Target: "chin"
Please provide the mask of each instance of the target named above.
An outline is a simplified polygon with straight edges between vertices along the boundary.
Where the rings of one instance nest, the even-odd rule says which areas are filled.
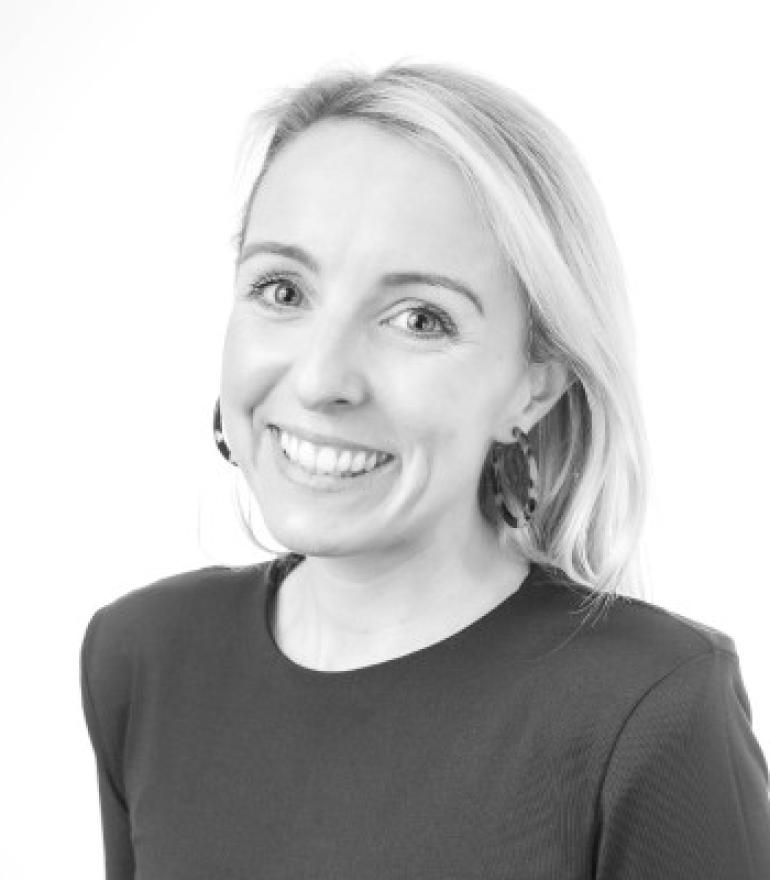
[[[265,524],[273,541],[283,546],[290,552],[308,556],[340,556],[357,555],[365,550],[360,541],[350,535],[345,536],[345,526],[341,522],[338,534],[334,534],[337,530],[326,525],[319,525],[318,521],[308,522],[304,515],[300,517],[281,517],[278,521],[265,517]]]

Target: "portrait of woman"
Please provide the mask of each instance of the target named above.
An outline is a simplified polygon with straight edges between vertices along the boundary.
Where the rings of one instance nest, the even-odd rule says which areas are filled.
[[[511,87],[457,65],[396,63],[375,72],[328,70],[266,103],[253,117],[268,146],[241,215],[231,312],[222,351],[220,393],[213,405],[211,453],[240,472],[274,537],[288,552],[251,565],[210,565],[141,586],[96,609],[83,636],[80,659],[83,710],[96,760],[108,879],[414,880],[755,880],[770,877],[770,816],[767,761],[754,732],[735,643],[728,634],[644,600],[639,541],[647,509],[648,453],[635,364],[635,333],[618,253],[601,201],[567,135]]]

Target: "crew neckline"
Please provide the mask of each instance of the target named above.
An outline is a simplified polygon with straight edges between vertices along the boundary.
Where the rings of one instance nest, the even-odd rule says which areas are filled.
[[[278,590],[289,573],[306,559],[305,555],[289,552],[273,559],[266,568],[264,589],[260,591],[261,600],[259,617],[260,633],[270,662],[273,666],[296,678],[312,681],[347,682],[376,677],[424,663],[432,659],[439,659],[463,643],[475,639],[482,642],[487,631],[502,617],[523,601],[541,579],[543,571],[537,563],[531,562],[528,572],[515,591],[507,596],[499,603],[461,629],[435,642],[399,656],[360,667],[338,670],[321,670],[299,664],[283,652],[275,639],[270,620]]]

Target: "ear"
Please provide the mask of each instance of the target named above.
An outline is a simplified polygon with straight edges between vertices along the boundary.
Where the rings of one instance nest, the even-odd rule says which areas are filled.
[[[500,438],[500,442],[510,442],[511,429],[516,425],[528,433],[534,425],[544,417],[576,379],[569,368],[559,361],[550,360],[545,362],[532,362],[528,364],[523,390],[525,397],[525,405],[519,405],[508,413],[504,432],[505,436]]]

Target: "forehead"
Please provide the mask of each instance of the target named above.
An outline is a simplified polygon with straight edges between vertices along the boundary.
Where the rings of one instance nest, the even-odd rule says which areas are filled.
[[[428,146],[420,145],[374,124],[358,120],[325,120],[310,127],[279,152],[265,175],[254,200],[245,239],[264,238],[284,240],[316,249],[318,256],[334,259],[343,243],[346,255],[359,251],[372,257],[410,254],[425,260],[440,259],[446,269],[447,258],[460,270],[472,260],[480,269],[500,270],[501,266],[499,248],[461,173],[450,160]]]

